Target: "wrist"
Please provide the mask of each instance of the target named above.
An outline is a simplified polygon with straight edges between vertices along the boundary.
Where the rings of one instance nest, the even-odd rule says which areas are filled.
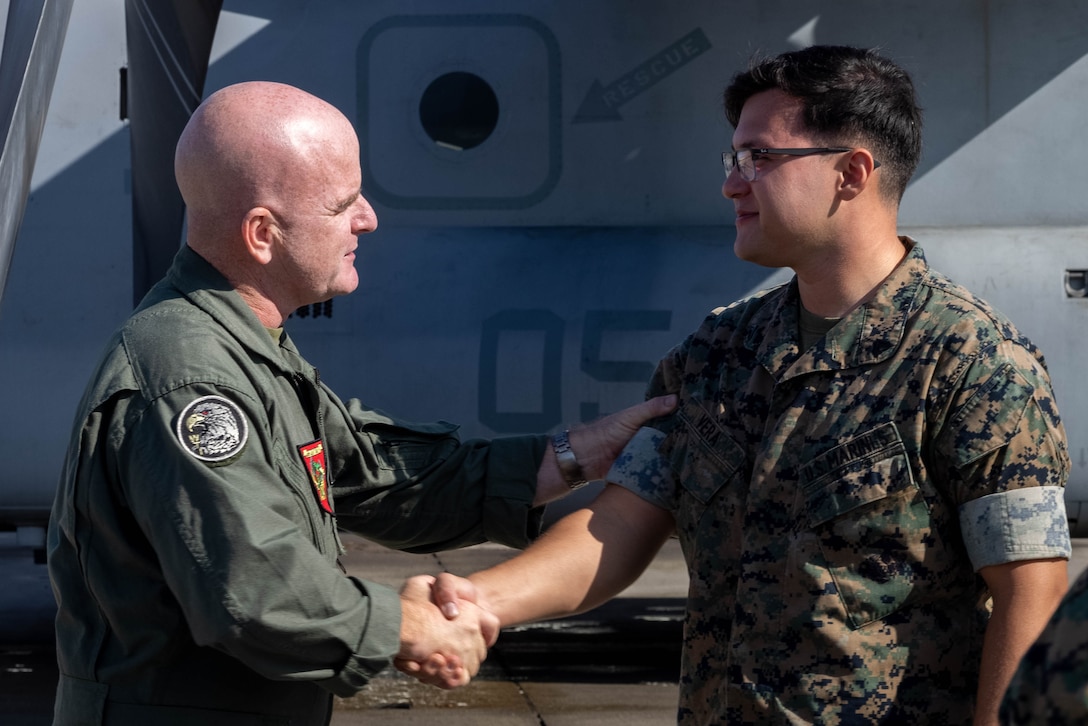
[[[396,657],[405,658],[419,658],[419,645],[422,639],[418,623],[419,613],[417,605],[413,602],[401,597],[401,618],[399,634],[400,646]]]
[[[584,486],[588,481],[577,456],[570,442],[568,429],[551,436],[551,444],[556,458],[556,462],[562,477],[569,489],[574,490]]]
[[[475,587],[478,600],[477,604],[480,608],[496,618],[499,629],[511,624],[516,624],[512,616],[516,614],[509,610],[512,598],[515,603],[527,588],[520,577],[511,577],[504,561],[488,569],[471,574],[467,578]]]

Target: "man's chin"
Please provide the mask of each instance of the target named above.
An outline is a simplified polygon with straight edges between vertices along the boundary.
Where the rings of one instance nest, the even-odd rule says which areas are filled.
[[[777,263],[766,255],[761,253],[761,251],[758,247],[751,245],[746,245],[738,243],[734,243],[734,254],[740,260],[770,269],[780,269],[783,265]]]
[[[734,255],[740,260],[760,264],[759,259],[760,257],[758,245],[750,240],[743,240],[738,236],[733,246]]]
[[[359,280],[357,275],[353,274],[347,279],[337,282],[340,284],[334,284],[330,290],[330,298],[349,294],[355,291],[359,285]]]

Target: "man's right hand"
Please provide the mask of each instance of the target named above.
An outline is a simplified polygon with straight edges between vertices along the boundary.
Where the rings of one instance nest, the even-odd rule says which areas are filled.
[[[401,648],[395,659],[397,667],[425,683],[443,688],[453,688],[465,685],[476,675],[489,647],[497,640],[499,629],[497,618],[468,600],[458,601],[460,613],[452,620],[447,619],[432,598],[433,577],[421,576],[407,580],[401,592],[402,619],[401,630]],[[419,664],[411,668],[402,667],[409,663]]]

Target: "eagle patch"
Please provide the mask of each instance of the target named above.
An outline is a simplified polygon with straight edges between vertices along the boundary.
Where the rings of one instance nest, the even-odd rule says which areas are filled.
[[[177,437],[183,448],[199,460],[207,462],[223,462],[241,451],[248,439],[248,424],[240,408],[232,402],[222,396],[210,395],[195,400],[182,411],[177,420]]]

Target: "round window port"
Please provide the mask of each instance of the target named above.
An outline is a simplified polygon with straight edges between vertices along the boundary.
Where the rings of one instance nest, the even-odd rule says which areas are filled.
[[[420,119],[425,132],[438,146],[459,151],[471,149],[483,143],[492,133],[497,125],[499,110],[497,97],[489,84],[477,75],[466,72],[451,72],[438,77],[428,85],[421,98],[419,108]]]

